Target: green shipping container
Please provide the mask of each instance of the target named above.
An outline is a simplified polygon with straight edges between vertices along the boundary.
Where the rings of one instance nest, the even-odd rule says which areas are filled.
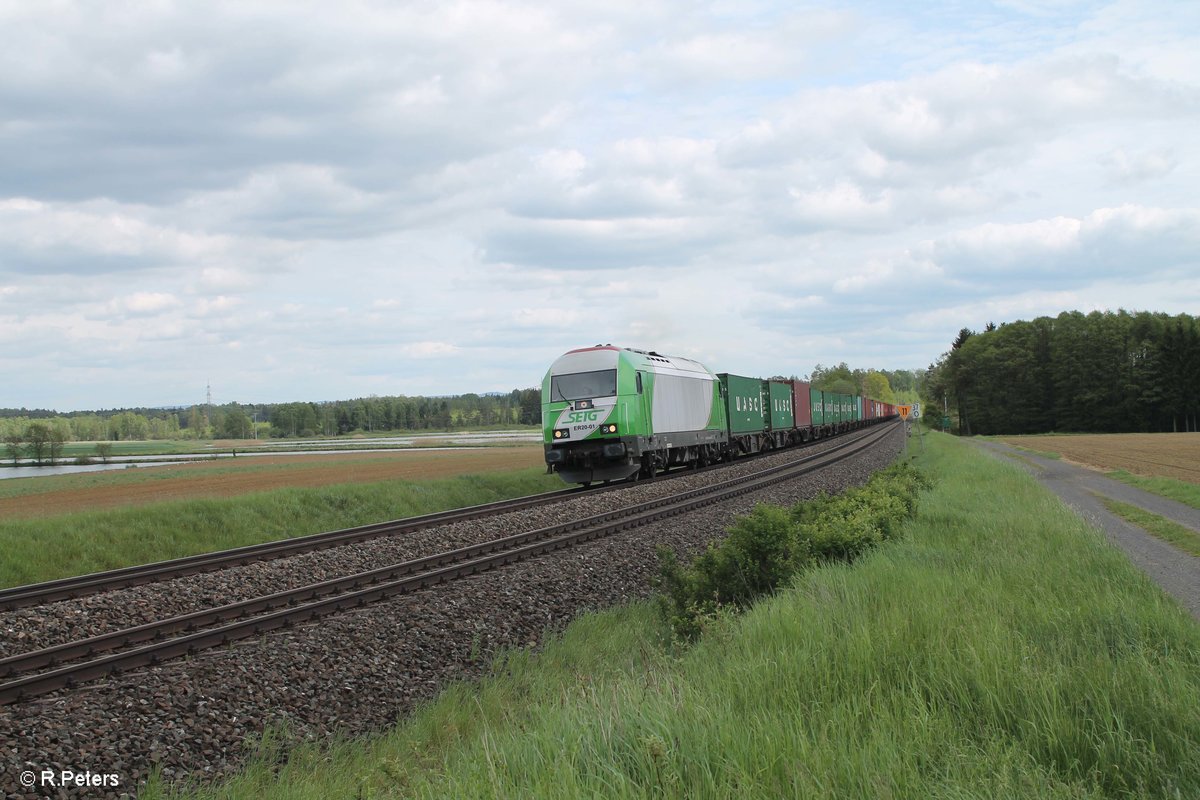
[[[823,426],[826,422],[826,412],[824,402],[823,392],[817,389],[810,389],[811,411],[812,418],[811,421],[813,426]]]
[[[836,403],[835,422],[842,423],[847,421],[849,417],[849,409],[848,402],[850,395],[838,394],[836,397]]]
[[[795,427],[795,419],[791,384],[779,382],[769,382],[770,418],[771,430],[775,431],[784,430],[789,430]]]
[[[717,375],[722,385],[731,435],[761,432],[767,429],[768,414],[765,402],[764,381],[758,378],[751,378],[724,373]]]

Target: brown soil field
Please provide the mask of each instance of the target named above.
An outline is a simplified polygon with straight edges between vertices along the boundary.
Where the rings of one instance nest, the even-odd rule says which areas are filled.
[[[1008,444],[1033,450],[1056,453],[1066,460],[1095,470],[1108,471],[1119,469],[1145,476],[1169,477],[1188,482],[1200,484],[1200,433],[1162,433],[1158,434],[1127,434],[997,437]]]
[[[335,484],[446,478],[466,474],[515,470],[544,465],[542,448],[526,446],[454,450],[398,450],[393,453],[373,453],[296,456],[259,456],[222,460],[218,467],[211,461],[137,469],[128,483],[116,482],[110,485],[46,490],[0,500],[0,518],[33,517],[198,498],[218,498],[289,487],[317,487]],[[55,476],[36,480],[55,481]]]

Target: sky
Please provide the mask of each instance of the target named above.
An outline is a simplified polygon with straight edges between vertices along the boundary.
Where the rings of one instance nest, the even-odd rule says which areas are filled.
[[[1200,2],[796,3],[650,0],[378,2],[101,2],[0,0],[0,406],[76,410],[202,403],[257,403],[501,391],[538,385],[552,359],[572,348],[608,343],[696,358],[718,373],[806,375],[817,365],[921,370],[946,351],[959,330],[1080,309],[1200,313]]]

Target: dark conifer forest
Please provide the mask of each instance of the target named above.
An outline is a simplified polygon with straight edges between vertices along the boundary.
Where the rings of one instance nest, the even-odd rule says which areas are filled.
[[[1052,432],[1150,432],[1195,431],[1200,410],[1200,322],[1193,316],[1142,312],[1065,312],[1057,316],[986,326],[983,331],[961,330],[948,352],[929,368],[922,394],[931,411],[947,408],[958,432],[965,434],[1032,434]]]

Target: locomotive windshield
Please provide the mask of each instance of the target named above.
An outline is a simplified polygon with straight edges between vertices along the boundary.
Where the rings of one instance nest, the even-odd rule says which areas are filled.
[[[600,397],[616,396],[617,371],[612,369],[552,376],[550,396],[551,401],[567,401]]]

